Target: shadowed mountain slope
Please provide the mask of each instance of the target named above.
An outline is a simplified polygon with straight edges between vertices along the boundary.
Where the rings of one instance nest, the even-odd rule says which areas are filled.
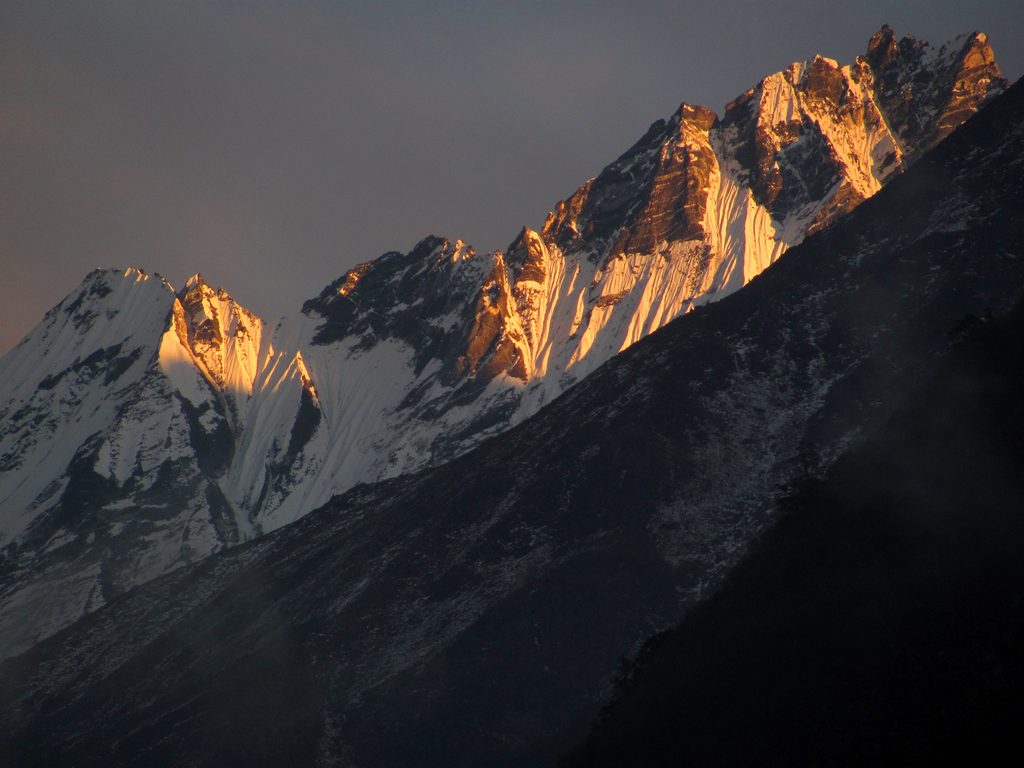
[[[1024,307],[1002,322],[973,317],[958,330],[963,342],[865,445],[842,457],[824,479],[804,478],[783,505],[784,516],[729,578],[720,593],[693,611],[680,626],[651,640],[622,672],[622,691],[587,741],[566,763],[566,767],[716,765],[825,765],[998,763],[1017,748],[1024,702],[1024,468]]]

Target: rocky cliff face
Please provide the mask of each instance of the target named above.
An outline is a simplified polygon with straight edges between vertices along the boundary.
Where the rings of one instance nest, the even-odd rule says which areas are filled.
[[[824,228],[870,196],[1005,87],[984,35],[966,36],[937,49],[882,28],[853,66],[819,57],[769,76],[729,104],[722,115],[685,103],[667,120],[658,120],[633,147],[554,208],[538,231],[524,227],[506,251],[480,255],[460,241],[428,237],[407,254],[391,253],[355,267],[304,305],[301,314],[271,327],[196,276],[177,294],[166,282],[137,273],[96,272],[4,360],[0,375],[0,507],[5,561],[0,583],[0,648],[15,649],[65,624],[136,583],[292,521],[351,487],[445,462],[524,420],[615,355],[682,314],[735,292],[805,237]]]
[[[969,116],[989,93],[1005,89],[1007,83],[1001,77],[986,35],[980,32],[961,36],[936,49],[909,36],[897,41],[892,29],[886,25],[871,38],[864,61],[874,76],[874,93],[904,154],[912,159],[938,142]]]

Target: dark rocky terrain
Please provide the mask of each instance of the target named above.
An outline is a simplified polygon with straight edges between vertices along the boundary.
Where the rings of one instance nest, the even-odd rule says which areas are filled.
[[[998,763],[1016,751],[1024,708],[1024,467],[1024,305],[1004,319],[972,316],[956,329],[957,344],[865,444],[843,456],[823,478],[803,477],[781,505],[783,515],[712,599],[698,607],[674,630],[657,635],[620,668],[620,691],[585,744],[564,762],[565,767],[716,765],[917,765]]]

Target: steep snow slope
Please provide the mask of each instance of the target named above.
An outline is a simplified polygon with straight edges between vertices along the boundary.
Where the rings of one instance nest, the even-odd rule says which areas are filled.
[[[1005,86],[983,34],[968,35],[937,50],[883,28],[855,64],[844,67],[820,56],[769,76],[727,106],[721,118],[706,108],[683,104],[670,119],[657,121],[639,142],[553,210],[538,232],[524,228],[505,253],[479,254],[462,242],[428,237],[407,254],[390,253],[353,269],[273,329],[195,275],[177,295],[165,282],[131,271],[122,279],[96,272],[0,365],[0,547],[0,654],[17,649],[148,578],[290,522],[353,486],[440,464],[521,422],[613,356],[678,316],[735,292],[793,246],[873,194],[915,157]]]
[[[106,426],[118,409],[117,394],[127,385],[140,383],[149,362],[146,346],[161,333],[172,298],[168,285],[129,269],[122,276],[96,272],[88,276],[79,291],[53,309],[38,327],[3,359],[0,420],[5,425],[1,444],[3,473],[0,477],[0,494],[7,512],[0,521],[3,539],[11,539],[23,533],[36,507],[63,492],[61,487],[46,488],[53,478],[60,476],[86,438]]]
[[[594,716],[608,691],[615,661],[707,593],[774,513],[776,497],[798,477],[820,474],[838,454],[878,429],[927,380],[963,332],[1001,318],[1024,299],[1024,88],[1018,85],[838,224],[805,240],[745,288],[639,341],[529,420],[455,461],[419,474],[355,489],[299,522],[146,585],[0,667],[0,760],[57,766],[90,764],[247,765],[298,764],[484,766],[549,764]]]
[[[4,359],[0,372],[0,542],[4,548],[0,598],[0,648],[15,650],[64,625],[138,583],[208,555],[251,534],[218,484],[231,459],[235,437],[247,420],[249,397],[273,351],[266,343],[262,322],[221,292],[214,292],[196,275],[178,296],[164,279],[133,270],[96,270]],[[301,392],[301,382],[284,376],[277,387]]]

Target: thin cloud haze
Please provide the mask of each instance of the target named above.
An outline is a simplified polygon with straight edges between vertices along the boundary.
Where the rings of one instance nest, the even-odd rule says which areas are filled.
[[[1024,68],[1024,21],[1015,2],[735,3],[433,3],[132,3],[7,3],[0,11],[0,281],[0,352],[7,350],[94,266],[135,265],[166,275],[177,287],[196,270],[268,320],[298,311],[302,302],[353,265],[391,249],[406,250],[429,233],[461,238],[482,250],[505,247],[523,224],[539,227],[548,209],[634,142],[650,123],[686,100],[716,109],[770,72],[818,53],[850,63],[881,23],[936,43],[977,28],[988,32],[1005,75],[1015,80]]]

